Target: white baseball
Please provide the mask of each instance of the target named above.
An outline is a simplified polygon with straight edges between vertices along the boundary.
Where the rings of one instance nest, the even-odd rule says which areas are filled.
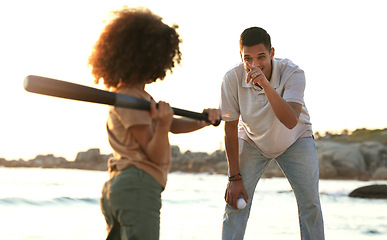
[[[239,198],[237,201],[237,205],[238,209],[242,209],[246,207],[246,203],[244,199],[245,198]]]

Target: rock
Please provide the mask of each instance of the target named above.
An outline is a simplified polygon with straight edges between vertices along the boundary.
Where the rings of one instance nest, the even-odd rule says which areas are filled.
[[[385,184],[380,185],[376,184],[375,185],[371,185],[358,188],[352,191],[349,195],[349,197],[360,198],[372,198],[383,199],[387,199],[387,185]]]
[[[172,163],[171,164],[170,172],[180,171],[183,172],[193,172],[197,173],[202,172],[214,173],[227,174],[228,169],[227,168],[227,160],[226,156],[225,151],[218,150],[210,154],[203,152],[193,152],[188,150],[183,155],[177,146],[171,146]]]
[[[47,154],[49,155],[37,155],[35,158],[35,159],[29,161],[31,165],[33,165],[51,168],[60,167],[68,162],[67,161],[65,158],[61,157],[56,157],[52,154]]]
[[[227,161],[222,161],[215,164],[215,169],[216,173],[227,175],[228,175],[228,165]]]
[[[172,145],[171,148],[171,154],[172,158],[175,157],[177,157],[181,155],[181,152],[179,147],[175,145]]]
[[[345,146],[347,147],[343,147],[339,150],[333,154],[332,164],[335,168],[337,170],[338,174],[339,177],[348,178],[355,178],[361,174],[365,172],[366,169],[364,159],[359,150],[358,149],[351,146]]]
[[[190,152],[191,157],[188,163],[188,170],[191,172],[203,172],[203,169],[206,163],[206,162],[208,155],[208,154],[203,152],[195,153]]]
[[[358,145],[361,152],[364,157],[367,167],[367,168],[371,173],[375,171],[378,167],[383,166],[387,167],[387,146],[382,144],[383,143],[375,142],[364,142]]]
[[[337,170],[335,168],[331,163],[330,161],[319,161],[319,177],[322,179],[333,179],[337,178],[338,174]]]
[[[366,166],[363,155],[361,153],[358,147],[348,144],[337,143],[331,142],[327,142],[323,141],[323,142],[316,143],[317,154],[321,173],[321,178],[325,178],[324,173],[333,173],[331,166],[333,166],[337,173],[336,177],[340,179],[354,179],[362,177],[366,174]],[[328,166],[328,169],[323,168]]]
[[[371,178],[375,180],[387,180],[387,167],[381,167],[377,169],[373,174]]]
[[[100,155],[101,157],[100,150],[101,149],[94,148],[92,149],[90,149],[85,152],[79,152],[76,157],[75,162],[78,163],[84,162],[82,163],[89,162],[93,162],[100,161]]]
[[[72,165],[73,168],[83,169],[94,170],[99,170],[104,171],[108,169],[107,167],[107,163],[108,159],[112,156],[112,154],[106,155],[104,155],[100,153],[100,149],[96,148],[91,148],[93,149],[90,149],[85,152],[79,152],[77,155],[75,160]]]
[[[224,151],[218,150],[214,152],[208,157],[207,162],[207,163],[212,164],[216,164],[220,162],[226,162],[227,164],[227,159],[226,152]]]

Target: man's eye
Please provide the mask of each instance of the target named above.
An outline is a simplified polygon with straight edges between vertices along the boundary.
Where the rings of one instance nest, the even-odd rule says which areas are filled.
[[[264,56],[259,56],[258,59],[260,60],[262,60],[266,57]]]

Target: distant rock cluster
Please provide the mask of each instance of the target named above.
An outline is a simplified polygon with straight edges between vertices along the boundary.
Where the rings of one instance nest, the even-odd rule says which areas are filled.
[[[367,180],[371,179],[378,180],[387,180],[387,146],[378,142],[368,142],[347,144],[327,141],[316,141],[316,146],[319,163],[320,173],[320,178],[327,179],[352,179]]]
[[[316,147],[319,161],[320,175],[320,179],[334,179],[387,180],[387,146],[378,142],[370,142],[346,144],[323,140],[316,140]],[[99,149],[90,149],[86,151],[78,153],[75,161],[68,161],[62,157],[56,157],[52,154],[46,155],[38,155],[33,159],[27,161],[21,160],[7,160],[0,157],[0,166],[11,167],[31,167],[54,168],[70,168],[107,171],[107,161],[112,155],[101,154]],[[182,153],[178,146],[171,146],[172,158],[172,163],[170,171],[192,172],[196,173],[203,172],[218,174],[228,174],[228,167],[225,151],[219,150],[210,154],[203,152],[195,152],[187,151]],[[272,161],[265,173],[263,177],[283,177],[283,173],[274,160]]]
[[[107,155],[101,154],[99,149],[95,148],[87,150],[86,152],[79,152],[76,157],[75,161],[69,161],[62,157],[57,157],[52,154],[44,155],[38,155],[34,158],[26,161],[22,159],[16,160],[5,160],[4,158],[0,158],[0,166],[11,167],[30,167],[53,168],[71,168],[75,169],[98,170],[107,170],[107,160],[113,155],[111,154]]]

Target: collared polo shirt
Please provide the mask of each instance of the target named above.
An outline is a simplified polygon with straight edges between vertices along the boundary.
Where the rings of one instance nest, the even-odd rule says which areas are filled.
[[[302,105],[302,109],[298,123],[293,129],[289,129],[280,122],[275,115],[263,89],[250,83],[245,83],[246,71],[242,62],[227,72],[224,77],[222,82],[220,108],[222,112],[222,118],[226,121],[234,121],[239,120],[239,126],[238,137],[244,139],[254,146],[265,156],[270,158],[274,158],[285,152],[299,137],[311,137],[313,133],[310,121],[310,117],[304,102],[305,78],[304,72],[296,65],[288,59],[282,59],[274,58],[272,61],[272,75],[270,80],[270,84],[283,99],[288,102],[295,102]]]

